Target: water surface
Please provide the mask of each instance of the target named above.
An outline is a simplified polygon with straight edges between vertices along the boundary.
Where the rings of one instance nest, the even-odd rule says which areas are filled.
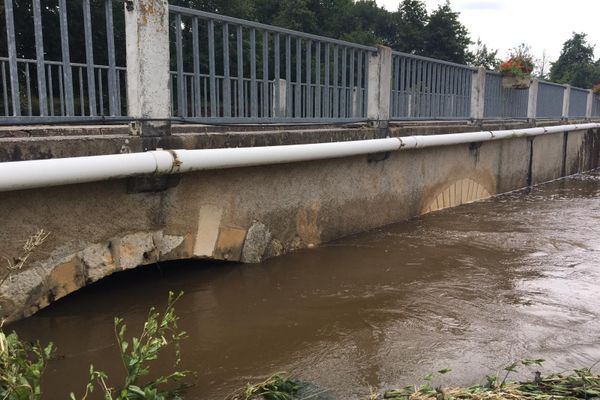
[[[147,267],[113,276],[66,298],[14,326],[25,338],[56,342],[59,356],[50,363],[45,379],[46,399],[67,398],[69,391],[84,387],[89,363],[118,376],[121,372],[113,332],[113,316],[123,316],[132,330],[138,331],[149,307],[164,305],[169,290],[186,292],[176,309],[189,338],[183,344],[184,368],[197,371],[188,399],[222,399],[233,390],[275,372],[287,371],[324,389],[341,399],[364,398],[371,387],[386,388],[419,382],[426,373],[443,368],[454,370],[443,379],[454,384],[473,384],[518,358],[533,357],[546,359],[545,371],[587,366],[600,359],[600,174],[587,174],[430,215],[254,265],[186,262]],[[169,356],[156,365],[158,371],[168,371]]]

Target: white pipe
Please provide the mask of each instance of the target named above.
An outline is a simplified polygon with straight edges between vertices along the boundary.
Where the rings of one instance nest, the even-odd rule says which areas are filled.
[[[140,153],[10,162],[0,163],[0,192],[98,181],[145,175],[162,175],[204,170],[254,166],[326,159],[438,146],[462,144],[540,135],[562,132],[570,132],[600,128],[600,123],[589,123],[577,125],[565,125],[542,128],[532,128],[496,131],[488,131],[378,139],[327,143],[243,148],[208,149],[194,150],[159,150]]]

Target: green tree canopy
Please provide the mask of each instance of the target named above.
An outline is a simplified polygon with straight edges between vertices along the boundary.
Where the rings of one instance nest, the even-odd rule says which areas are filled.
[[[390,44],[394,49],[408,53],[423,53],[425,41],[425,32],[426,26],[429,20],[429,16],[424,3],[419,0],[403,0],[394,16],[394,21],[396,25],[395,36]]]
[[[564,43],[561,53],[557,61],[553,63],[550,72],[550,79],[555,82],[571,85],[584,88],[591,88],[596,82],[600,81],[600,67],[598,62],[594,62],[594,47],[587,42],[587,38],[585,33],[573,33],[572,37]]]
[[[429,22],[426,27],[424,36],[425,40],[423,52],[427,56],[458,63],[466,63],[468,59],[468,46],[472,43],[470,39],[468,31],[465,26],[460,23],[459,18],[459,13],[452,10],[448,0],[444,5],[439,6],[436,10],[432,12],[429,18]]]
[[[468,54],[467,60],[469,65],[477,67],[483,67],[489,70],[494,70],[500,65],[501,61],[497,55],[499,50],[492,50],[487,47],[479,38],[475,44],[474,50]]]

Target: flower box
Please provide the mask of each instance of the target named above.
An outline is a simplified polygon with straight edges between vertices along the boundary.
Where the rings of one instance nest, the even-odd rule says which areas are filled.
[[[526,89],[530,87],[530,81],[531,81],[529,76],[525,76],[505,75],[502,80],[502,84],[504,88],[511,89]]]

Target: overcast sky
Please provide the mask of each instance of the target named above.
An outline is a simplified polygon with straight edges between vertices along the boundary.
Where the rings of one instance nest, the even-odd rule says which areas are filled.
[[[587,33],[589,41],[596,46],[595,56],[597,60],[600,56],[600,0],[451,0],[452,10],[460,12],[460,20],[469,30],[472,40],[479,38],[492,49],[499,49],[499,57],[504,59],[509,49],[523,42],[530,45],[534,54],[539,58],[544,50],[552,61],[558,58],[563,43],[570,38],[574,31]],[[376,0],[378,4],[389,10],[396,10],[400,0]],[[445,0],[424,0],[430,12],[440,4],[444,4]]]

